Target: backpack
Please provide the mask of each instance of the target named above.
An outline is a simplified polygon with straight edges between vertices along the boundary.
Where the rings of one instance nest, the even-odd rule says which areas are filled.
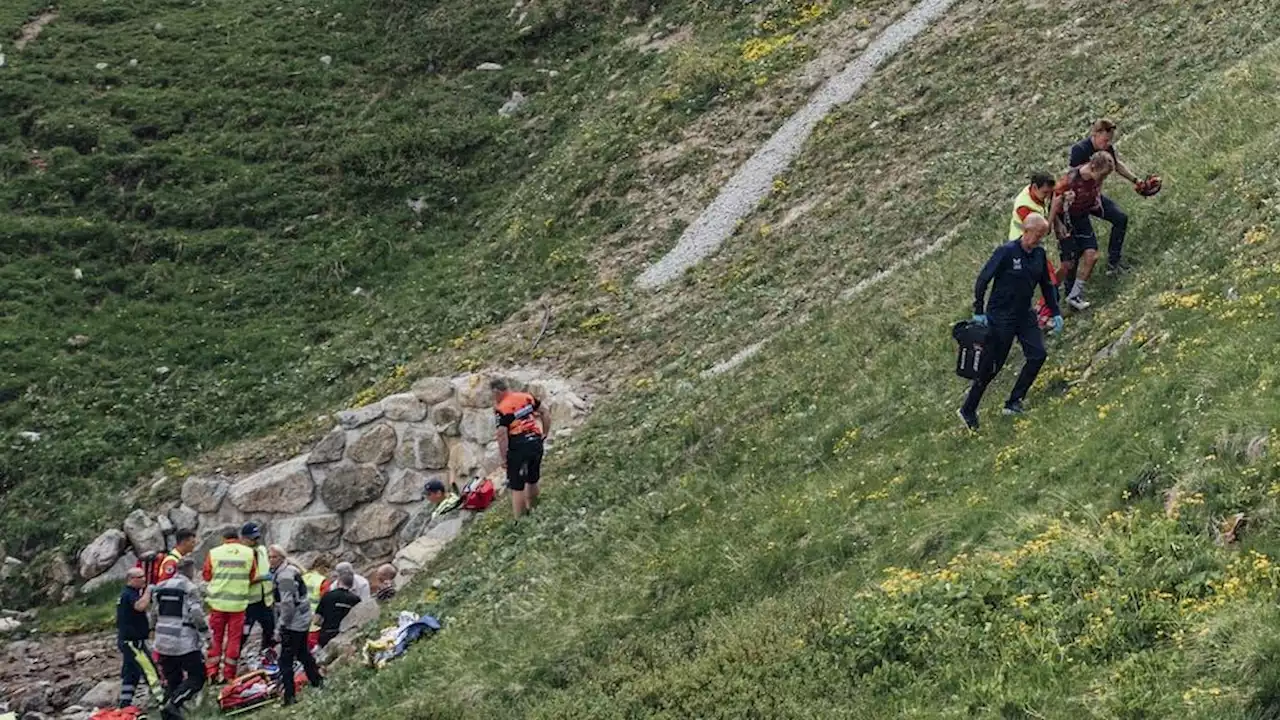
[[[984,350],[988,335],[988,328],[984,325],[970,321],[963,321],[954,324],[952,334],[959,346],[955,372],[960,377],[972,380],[978,379],[982,373],[982,367],[985,355]]]
[[[495,489],[492,481],[487,478],[472,480],[462,489],[461,509],[477,511],[484,510],[492,504],[495,496]]]

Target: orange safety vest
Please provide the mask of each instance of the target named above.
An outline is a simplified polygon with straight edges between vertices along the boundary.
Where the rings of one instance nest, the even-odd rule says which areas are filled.
[[[530,435],[538,437],[542,437],[542,429],[535,416],[540,406],[538,400],[530,394],[515,391],[506,393],[498,403],[495,409],[499,425],[508,427],[508,435],[513,437]]]

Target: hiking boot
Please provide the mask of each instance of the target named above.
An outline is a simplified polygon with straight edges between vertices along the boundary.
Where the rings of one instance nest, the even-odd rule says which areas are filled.
[[[1112,263],[1109,263],[1106,270],[1106,274],[1109,276],[1117,276],[1126,275],[1134,271],[1133,266],[1124,260]]]
[[[976,433],[979,429],[979,421],[976,413],[966,413],[964,409],[962,408],[957,410],[957,414],[964,423],[968,430]]]
[[[1003,409],[1003,414],[1007,416],[1020,416],[1024,415],[1026,411],[1021,402],[1017,401],[1011,401],[1006,403]]]
[[[1091,303],[1084,299],[1083,295],[1076,295],[1067,297],[1067,304],[1075,310],[1078,311],[1083,311],[1091,307]]]

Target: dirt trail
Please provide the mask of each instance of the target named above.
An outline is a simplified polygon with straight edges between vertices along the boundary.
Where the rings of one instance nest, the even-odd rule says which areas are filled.
[[[19,36],[14,43],[15,50],[21,51],[31,42],[35,40],[40,34],[46,25],[47,25],[57,18],[58,14],[55,10],[50,9],[42,12],[36,17],[23,26]]]
[[[922,0],[901,18],[886,28],[861,55],[823,85],[802,109],[793,115],[729,180],[715,199],[681,236],[675,248],[639,276],[637,286],[652,290],[666,284],[717,250],[734,233],[738,222],[751,212],[770,191],[774,179],[790,166],[815,128],[832,110],[852,99],[879,66],[938,18],[953,4],[954,0]]]

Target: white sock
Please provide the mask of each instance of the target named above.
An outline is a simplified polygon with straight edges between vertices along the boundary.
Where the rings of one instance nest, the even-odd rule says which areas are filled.
[[[1082,296],[1085,286],[1085,281],[1080,279],[1076,279],[1074,284],[1067,298],[1078,298]]]

